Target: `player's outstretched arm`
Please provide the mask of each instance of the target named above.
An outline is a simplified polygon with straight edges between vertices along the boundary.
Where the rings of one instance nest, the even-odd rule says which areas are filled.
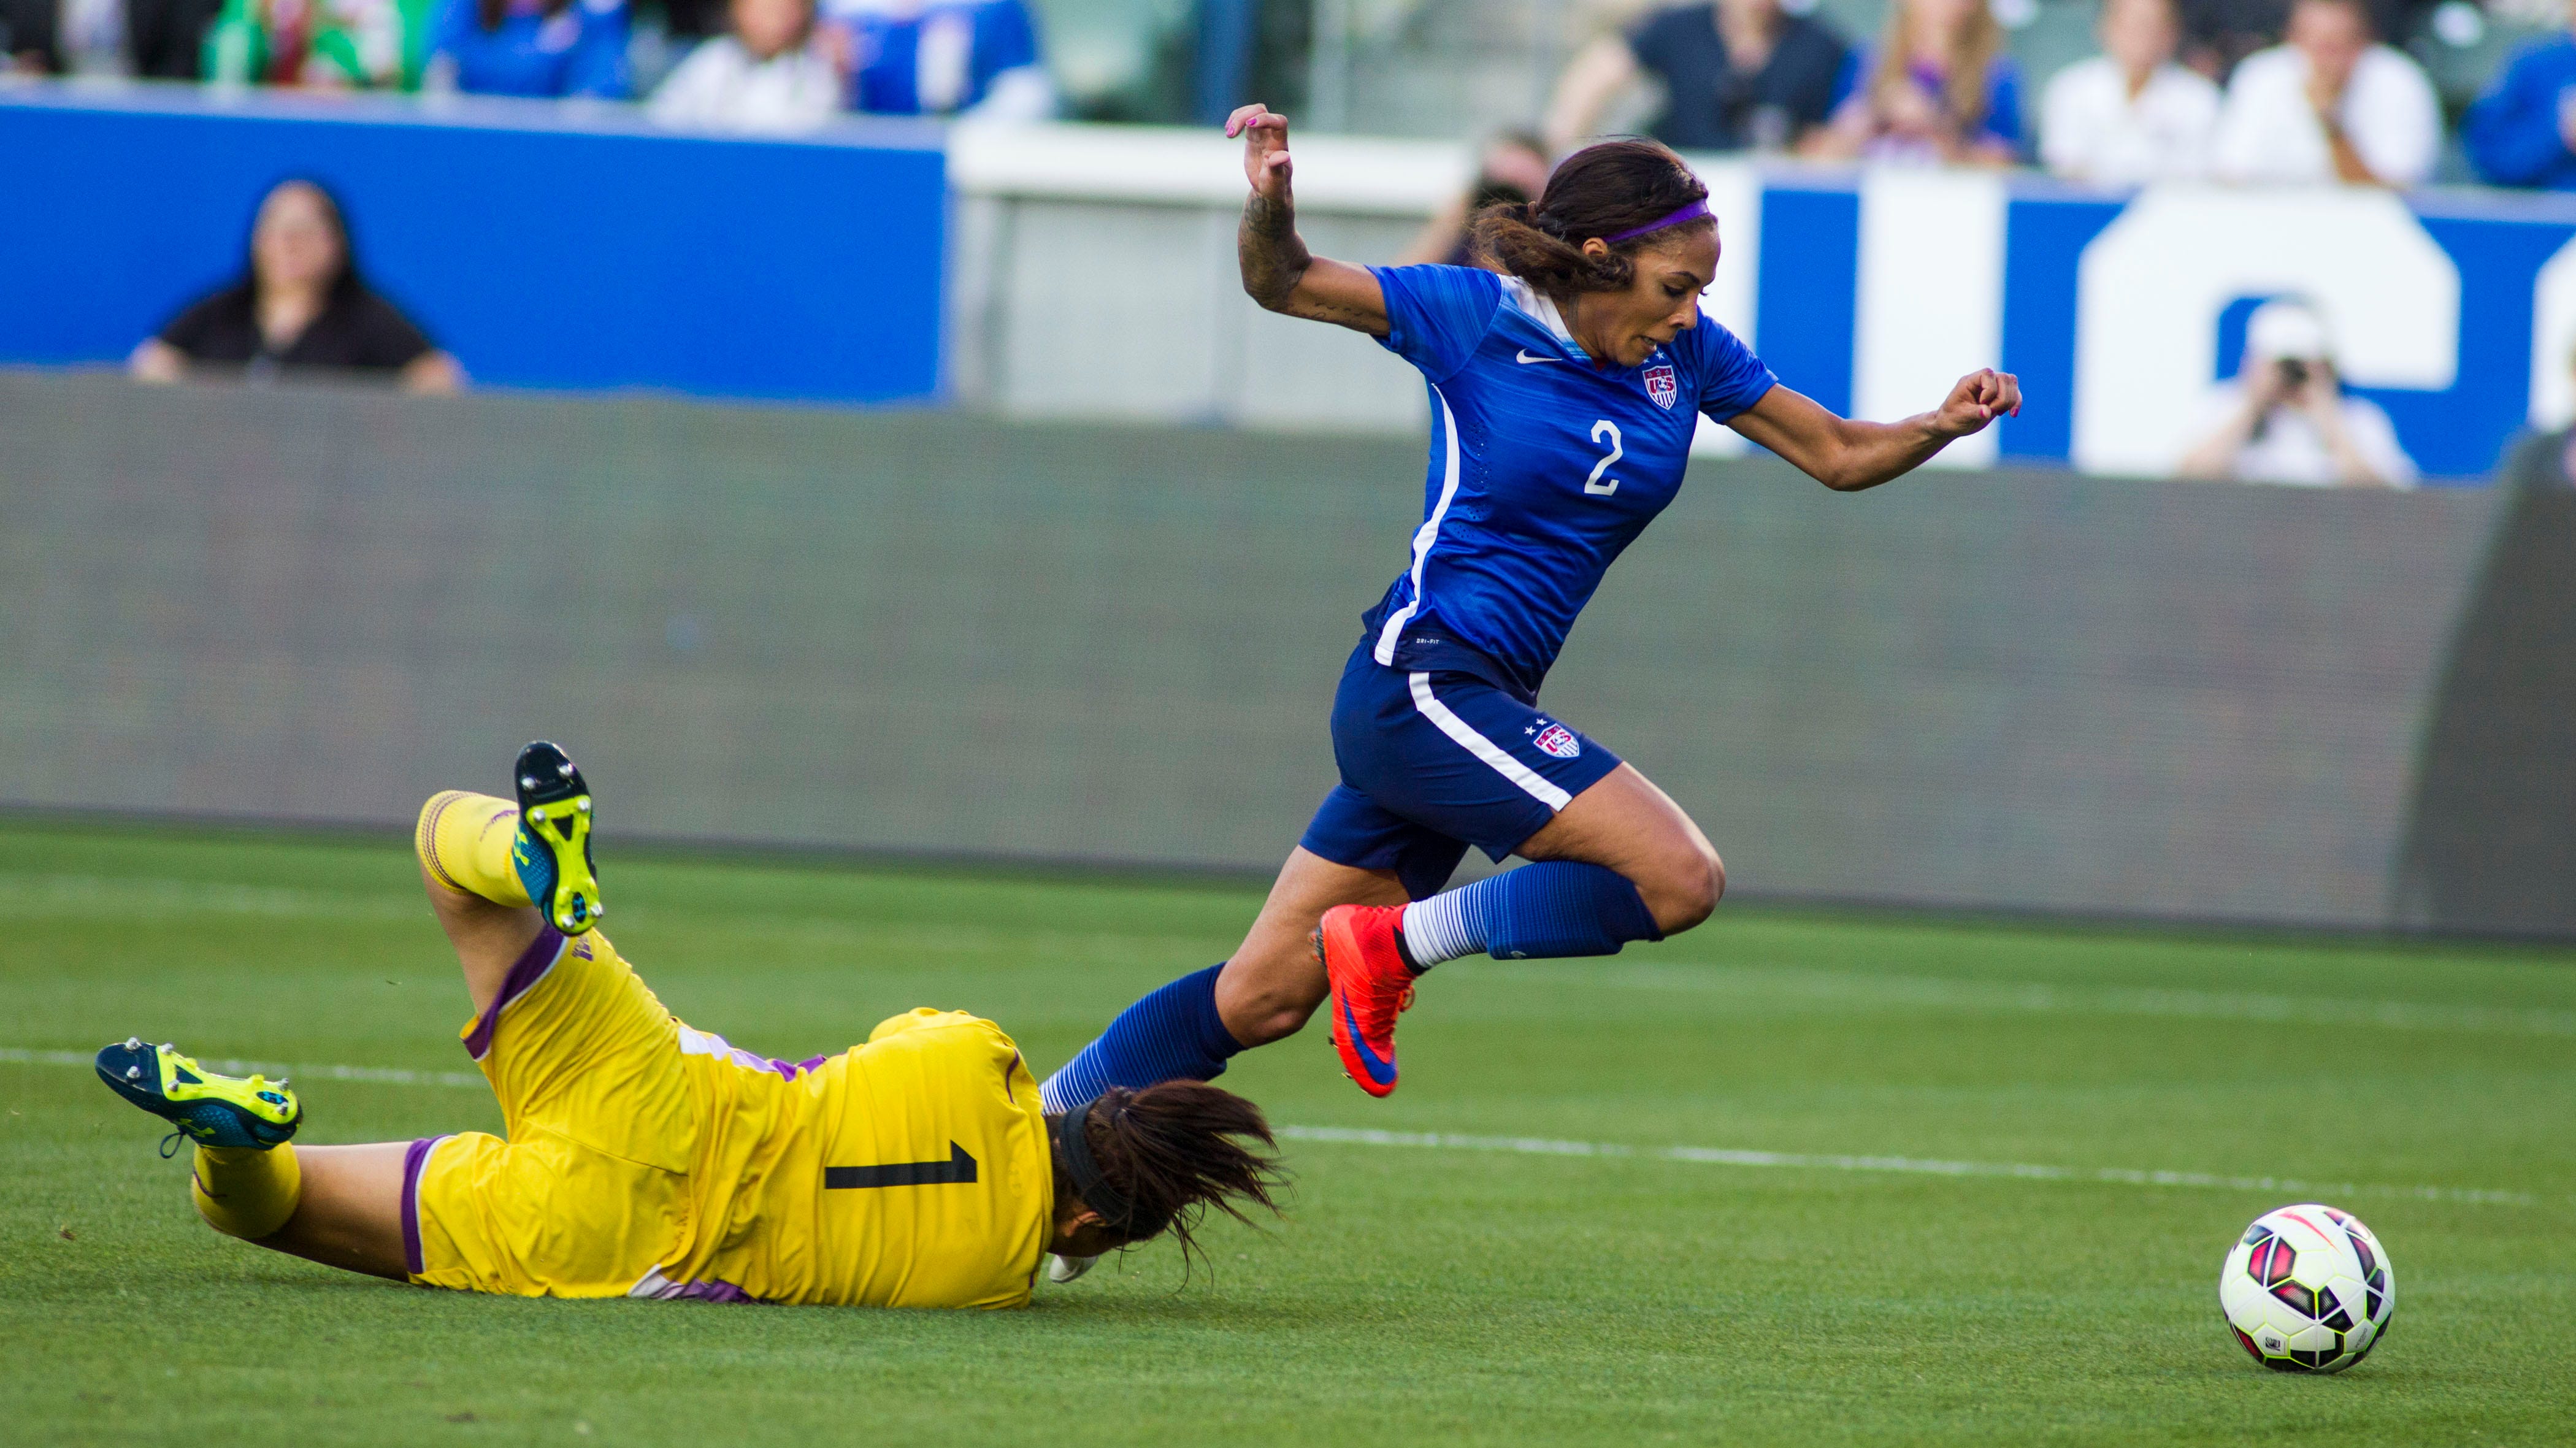
[[[1785,458],[1828,487],[1840,491],[1860,491],[1899,477],[1931,457],[1951,440],[1977,433],[1999,417],[2017,413],[2022,402],[2017,376],[1983,368],[1959,380],[1940,408],[1893,423],[1876,423],[1843,418],[1786,386],[1774,386],[1758,403],[1729,422],[1740,434]]]
[[[1237,108],[1226,125],[1227,137],[1242,136],[1246,142],[1245,169],[1251,188],[1238,234],[1238,248],[1244,289],[1264,309],[1307,319],[1329,322],[1382,337],[1391,330],[1381,287],[1368,269],[1311,255],[1295,229],[1286,118],[1256,103]]]

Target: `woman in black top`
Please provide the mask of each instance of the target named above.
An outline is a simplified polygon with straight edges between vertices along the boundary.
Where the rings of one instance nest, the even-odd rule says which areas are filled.
[[[1662,81],[1667,102],[1648,130],[1663,143],[1684,151],[1789,150],[1828,119],[1852,81],[1849,48],[1840,35],[1819,20],[1785,13],[1777,0],[1700,0],[1652,12],[1627,34],[1604,37],[1577,54],[1558,82],[1545,129],[1550,146],[1561,154],[1594,134],[1607,104],[1645,72]]]
[[[274,188],[262,201],[251,236],[246,278],[192,305],[157,336],[142,343],[129,358],[132,375],[146,381],[173,381],[193,371],[239,370],[254,378],[331,369],[389,376],[410,392],[457,391],[464,378],[454,358],[436,348],[398,309],[362,284],[338,205],[314,182],[292,179]]]

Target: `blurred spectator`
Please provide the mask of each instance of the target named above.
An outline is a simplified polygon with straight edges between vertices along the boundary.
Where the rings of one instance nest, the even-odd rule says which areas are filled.
[[[1853,83],[1855,61],[1843,37],[1819,20],[1784,13],[1778,0],[1703,0],[1655,11],[1624,35],[1602,36],[1577,54],[1558,81],[1543,132],[1549,146],[1562,155],[1593,134],[1610,101],[1645,72],[1662,81],[1666,105],[1648,128],[1655,138],[1683,150],[1778,150],[1796,145],[1829,119]]]
[[[1815,135],[1808,152],[1823,157],[1997,165],[2015,163],[2023,142],[2018,67],[2004,50],[2002,30],[1984,0],[1893,0],[1877,46],[1860,62],[1853,92],[1841,103],[1830,125]]]
[[[663,0],[659,8],[665,35],[671,39],[686,44],[726,33],[730,22],[729,7],[720,0]]]
[[[2176,0],[2184,34],[2180,55],[2185,65],[2222,84],[2246,56],[2281,43],[2294,0]],[[2374,33],[2401,47],[2416,33],[2426,14],[2448,0],[2365,0]],[[2480,8],[2504,9],[2507,5],[2530,4],[2535,0],[2480,0]]]
[[[1197,0],[1192,119],[1201,126],[1222,126],[1236,106],[1245,100],[1261,26],[1261,0]]]
[[[2374,402],[2344,393],[2335,369],[2330,337],[2321,315],[2307,302],[2285,297],[2262,304],[2248,318],[2246,346],[2237,378],[2216,385],[2204,406],[2200,437],[2179,463],[2180,475],[2197,478],[2310,485],[2412,485],[2417,471],[2400,446],[2387,416]]]
[[[192,80],[199,77],[204,36],[222,7],[223,0],[0,0],[0,72],[151,77]]]
[[[311,181],[292,180],[275,187],[262,202],[253,227],[244,279],[190,306],[159,335],[138,345],[128,363],[134,377],[165,383],[202,368],[238,369],[254,378],[332,370],[389,375],[411,392],[454,392],[462,383],[462,371],[391,304],[365,286],[355,262],[340,208],[327,192]]]
[[[122,75],[130,72],[124,0],[0,0],[0,74],[51,74]]]
[[[142,78],[192,80],[202,78],[205,43],[209,30],[224,8],[223,0],[125,0],[125,36],[133,74]]]
[[[667,78],[650,100],[650,115],[665,124],[775,133],[809,130],[827,123],[840,107],[842,87],[839,73],[815,35],[813,0],[731,0],[732,33],[701,43]]]
[[[2576,486],[2576,427],[2564,426],[2546,431],[2527,430],[2515,438],[2498,466],[2498,481],[2516,491],[2546,491]],[[2568,365],[2576,372],[2576,357],[2570,357]]]
[[[206,35],[204,79],[229,83],[328,88],[355,88],[402,85],[405,79],[407,12],[396,0],[229,0]]]
[[[425,85],[430,89],[531,97],[586,96],[624,99],[631,91],[626,55],[630,18],[626,0],[444,0],[435,22]]]
[[[2047,85],[2042,109],[2042,155],[2049,169],[2059,176],[2100,185],[2133,185],[2165,180],[2195,179],[2205,175],[2221,102],[2217,86],[2173,60],[2180,32],[2171,0],[2103,0],[2097,29],[2104,53],[2062,69]]]
[[[0,74],[57,74],[66,70],[60,33],[57,0],[0,0]]]
[[[826,20],[847,38],[853,109],[879,114],[912,115],[970,114],[995,120],[1038,120],[1054,114],[1055,90],[1042,64],[1034,22],[1021,0],[826,0]]]
[[[2576,427],[2562,427],[2544,432],[2527,430],[2516,437],[2500,464],[2496,481],[2516,492],[2555,490],[2576,486]]]
[[[2461,136],[2472,166],[2481,178],[2496,185],[2576,189],[2576,33],[2566,28],[2523,44],[2464,116]]]
[[[2417,184],[2430,177],[2442,140],[2440,111],[2432,85],[2415,61],[2388,46],[2374,43],[2371,20],[2359,0],[2298,0],[2290,15],[2287,44],[2247,56],[2229,83],[2215,144],[2214,167],[2221,179],[2240,182]]]
[[[1465,266],[1474,264],[1468,234],[1470,220],[1483,207],[1505,202],[1526,203],[1535,199],[1543,189],[1551,168],[1539,138],[1522,131],[1508,131],[1490,138],[1483,149],[1478,174],[1468,189],[1437,212],[1395,261],[1396,265],[1437,264]]]
[[[2290,0],[2175,0],[2182,33],[2179,53],[2183,64],[2210,79],[2223,83],[2246,56],[2280,43],[2290,7]]]

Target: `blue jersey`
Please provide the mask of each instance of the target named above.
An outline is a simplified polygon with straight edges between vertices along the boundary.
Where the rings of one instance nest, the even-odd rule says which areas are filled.
[[[996,78],[1007,71],[1040,63],[1040,51],[1034,23],[1022,0],[930,0],[926,5],[889,7],[879,3],[851,4],[836,12],[855,40],[856,70],[851,83],[851,108],[870,113],[908,115],[951,113],[968,109],[985,100]]]
[[[1428,382],[1432,419],[1424,520],[1414,535],[1410,567],[1365,617],[1376,662],[1401,669],[1468,671],[1532,700],[1570,630],[1612,561],[1678,493],[1699,414],[1723,423],[1758,402],[1777,380],[1737,337],[1705,316],[1635,368],[1599,368],[1569,336],[1554,305],[1522,281],[1468,267],[1376,268],[1392,329],[1382,344],[1419,368]]]
[[[629,29],[628,0],[576,0],[551,13],[537,0],[508,0],[499,27],[484,31],[475,0],[448,0],[435,23],[431,52],[452,62],[456,89],[470,93],[536,97],[585,96],[625,98],[631,90],[626,58]]]

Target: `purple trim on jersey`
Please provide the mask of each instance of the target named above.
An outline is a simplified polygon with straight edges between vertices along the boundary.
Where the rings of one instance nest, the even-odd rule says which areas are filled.
[[[400,1213],[406,1271],[416,1276],[425,1271],[419,1219],[418,1191],[420,1178],[430,1153],[438,1143],[449,1138],[440,1136],[414,1140],[406,1149],[400,1200]]]
[[[1711,215],[1707,202],[1704,198],[1693,202],[1655,221],[1602,238],[1606,244],[1614,244]]]
[[[676,1282],[666,1279],[658,1266],[628,1291],[628,1297],[645,1300],[759,1304],[764,1301],[737,1285],[719,1280]]]
[[[719,1034],[682,1026],[681,1045],[684,1054],[703,1054],[727,1060],[741,1068],[754,1071],[774,1071],[790,1082],[816,1070],[832,1058],[826,1055],[818,1055],[799,1062],[761,1056],[732,1044]]]
[[[830,1058],[825,1056],[816,1056],[801,1062],[790,1062],[777,1058],[769,1058],[759,1063],[778,1072],[786,1080],[793,1081],[800,1075],[812,1072]],[[737,1059],[748,1057],[750,1053],[737,1051]]]
[[[691,1300],[724,1303],[756,1303],[760,1301],[737,1285],[719,1281],[684,1283],[658,1300],[686,1301]]]
[[[500,990],[478,1020],[464,1043],[471,1057],[479,1062],[488,1054],[501,1011],[532,989],[551,971],[567,944],[565,937],[551,925],[542,925],[539,933],[509,970]]]

